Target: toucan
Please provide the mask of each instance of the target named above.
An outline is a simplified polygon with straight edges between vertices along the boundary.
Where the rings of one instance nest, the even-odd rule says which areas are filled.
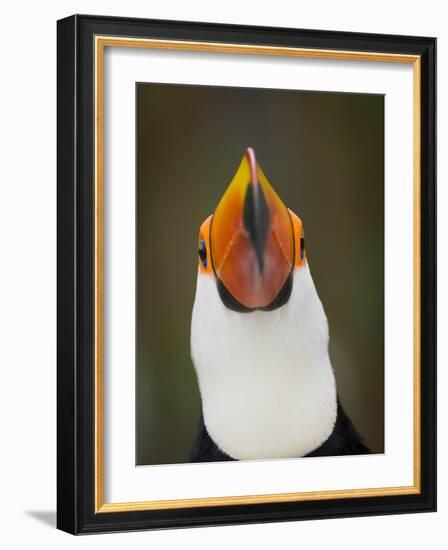
[[[202,404],[198,430],[190,455],[190,462],[270,459],[361,454],[367,454],[369,450],[342,407],[337,392],[335,377],[329,355],[329,330],[326,316],[312,279],[308,263],[303,222],[294,212],[286,207],[268,180],[256,159],[255,151],[249,147],[245,152],[236,173],[213,213],[201,224],[198,241],[198,272],[191,326],[191,354],[197,376]]]

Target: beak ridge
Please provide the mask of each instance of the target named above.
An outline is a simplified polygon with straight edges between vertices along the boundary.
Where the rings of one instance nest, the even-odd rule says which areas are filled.
[[[271,224],[269,208],[262,188],[257,182],[251,182],[247,188],[244,200],[243,213],[243,221],[244,227],[248,234],[251,242],[254,248],[260,273],[262,274],[264,269],[264,252]]]

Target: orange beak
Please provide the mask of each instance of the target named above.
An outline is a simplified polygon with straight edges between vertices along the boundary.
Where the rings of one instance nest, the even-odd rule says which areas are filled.
[[[274,303],[278,308],[278,301],[285,292],[290,292],[290,277],[294,262],[294,242],[292,222],[288,210],[270,184],[257,162],[252,148],[248,148],[232,181],[218,205],[214,213],[211,224],[211,253],[213,266],[221,296],[231,303],[233,309],[243,311],[255,309],[269,309]]]

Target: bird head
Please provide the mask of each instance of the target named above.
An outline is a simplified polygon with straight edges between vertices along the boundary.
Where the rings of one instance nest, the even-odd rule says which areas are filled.
[[[292,274],[295,269],[301,269],[306,263],[305,243],[302,222],[298,216],[286,207],[269,182],[258,163],[253,148],[247,148],[234,177],[212,215],[203,222],[199,231],[198,248],[199,275],[215,278],[221,301],[229,308],[236,311],[247,312],[258,310],[270,311],[287,303],[292,290]]]
[[[328,326],[324,310],[313,282],[306,257],[303,227],[299,217],[286,207],[271,185],[257,162],[253,149],[247,148],[234,177],[214,211],[201,225],[198,241],[198,273],[191,327],[191,354],[198,379],[205,428],[216,446],[229,456],[236,459],[286,458],[306,455],[327,439],[333,428],[336,416],[336,393],[334,376],[328,353]]]

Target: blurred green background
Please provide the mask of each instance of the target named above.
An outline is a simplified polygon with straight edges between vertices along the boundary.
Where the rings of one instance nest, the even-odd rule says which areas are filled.
[[[137,84],[137,287],[136,306],[137,324],[136,407],[137,423],[136,464],[178,463],[187,461],[196,430],[200,408],[200,398],[189,349],[190,325],[197,273],[197,237],[200,224],[213,211],[233,176],[247,146],[252,146],[267,177],[285,203],[300,216],[304,224],[310,269],[329,321],[331,356],[342,404],[374,453],[384,450],[384,135],[384,97],[378,95],[155,84]]]

